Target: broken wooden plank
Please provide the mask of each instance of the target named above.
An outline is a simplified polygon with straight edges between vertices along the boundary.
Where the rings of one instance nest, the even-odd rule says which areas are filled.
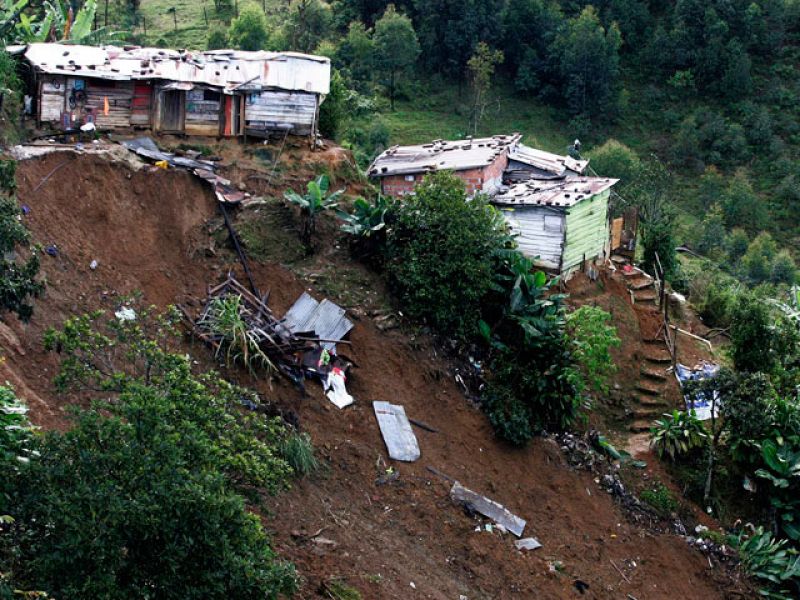
[[[410,462],[416,461],[421,455],[417,440],[411,428],[411,424],[406,416],[404,407],[381,401],[374,401],[373,407],[380,429],[390,457],[395,460]]]
[[[522,534],[526,525],[526,521],[515,515],[500,504],[462,486],[459,482],[455,482],[451,490],[450,495],[453,500],[485,516],[493,521],[497,524],[502,526],[519,538]]]

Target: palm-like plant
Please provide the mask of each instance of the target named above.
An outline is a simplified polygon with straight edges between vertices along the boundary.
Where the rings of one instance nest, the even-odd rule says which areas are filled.
[[[651,430],[651,445],[661,458],[666,453],[672,461],[678,456],[686,454],[692,450],[701,447],[707,443],[708,434],[702,422],[697,418],[694,409],[688,413],[674,409],[672,413],[664,413],[663,418],[656,420]]]
[[[307,194],[301,195],[291,190],[286,191],[284,196],[287,201],[299,207],[303,218],[302,228],[300,234],[302,242],[309,254],[313,252],[312,240],[316,232],[316,219],[317,215],[336,206],[338,198],[344,193],[344,189],[329,193],[330,182],[328,176],[322,175],[307,184]]]
[[[117,36],[109,28],[103,27],[93,30],[94,21],[97,7],[96,0],[87,0],[79,10],[70,18],[71,4],[62,0],[45,0],[40,14],[30,14],[24,11],[28,5],[28,0],[0,0],[0,38],[19,43],[52,42],[65,42],[89,44],[102,42]]]

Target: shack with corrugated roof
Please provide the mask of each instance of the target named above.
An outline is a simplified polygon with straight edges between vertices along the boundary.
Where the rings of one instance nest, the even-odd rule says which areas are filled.
[[[608,211],[610,190],[618,180],[594,177],[572,177],[561,180],[550,180],[532,179],[511,185],[492,198],[492,203],[500,210],[514,235],[521,252],[535,261],[539,266],[556,273],[567,275],[576,270],[587,261],[607,258],[610,252]]]
[[[273,133],[315,136],[318,130],[319,108],[330,88],[330,60],[325,57],[289,52],[250,52],[231,50],[195,51],[129,46],[91,46],[38,43],[18,48],[31,68],[32,108],[38,125],[50,125],[64,131],[92,122],[99,129],[147,128],[155,132],[225,137],[251,136],[268,137]]]

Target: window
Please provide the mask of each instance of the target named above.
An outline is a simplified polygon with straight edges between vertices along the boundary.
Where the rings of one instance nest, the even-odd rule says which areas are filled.
[[[405,177],[405,181],[410,182],[416,181],[415,180],[415,176],[413,175],[406,175]]]
[[[562,217],[558,216],[550,215],[544,215],[544,230],[552,232],[559,232],[563,231],[562,226],[563,222]]]

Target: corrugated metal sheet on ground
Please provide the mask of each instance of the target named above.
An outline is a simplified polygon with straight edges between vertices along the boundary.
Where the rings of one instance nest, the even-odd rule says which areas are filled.
[[[286,314],[284,318],[284,323],[289,330],[295,333],[313,331],[318,338],[333,341],[322,343],[322,346],[329,350],[335,348],[335,341],[341,340],[353,327],[353,323],[345,317],[345,310],[327,299],[319,302],[308,293],[304,292]]]

